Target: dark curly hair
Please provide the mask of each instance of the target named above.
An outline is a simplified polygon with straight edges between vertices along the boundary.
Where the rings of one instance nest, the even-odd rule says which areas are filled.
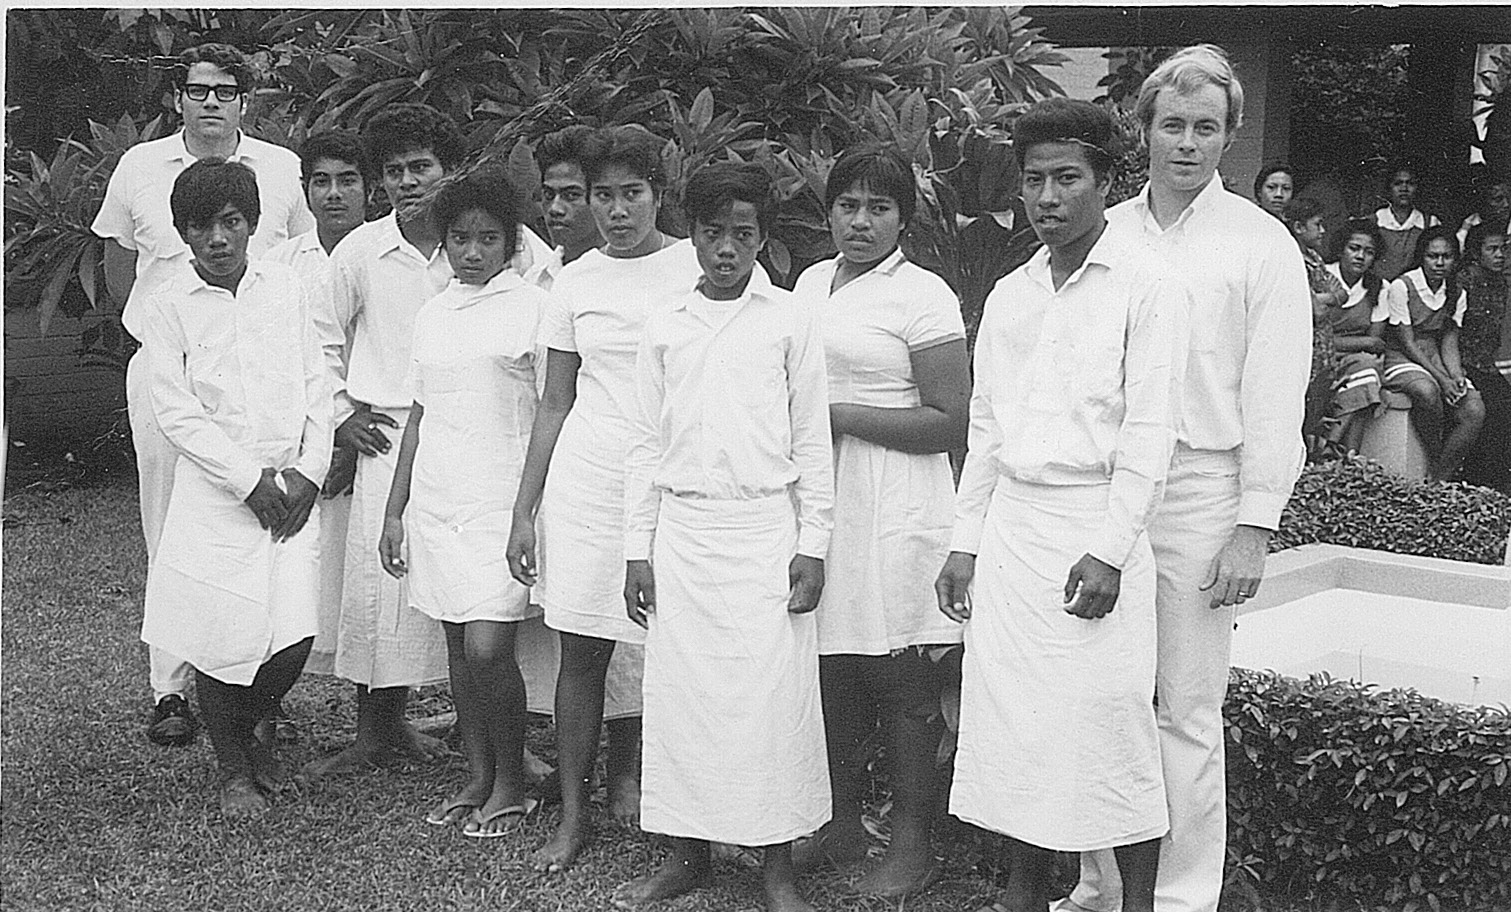
[[[385,107],[372,116],[363,127],[361,138],[366,167],[371,175],[380,175],[384,164],[396,155],[428,148],[448,173],[460,165],[466,154],[465,140],[452,117],[428,105],[415,103],[399,103]]]
[[[431,208],[431,220],[443,237],[448,233],[452,224],[463,214],[474,209],[479,209],[496,219],[504,226],[504,237],[506,248],[515,249],[518,243],[521,206],[518,193],[500,168],[485,167],[446,184],[440,189]]]

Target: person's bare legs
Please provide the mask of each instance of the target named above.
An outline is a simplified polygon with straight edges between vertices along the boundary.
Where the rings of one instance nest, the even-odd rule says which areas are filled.
[[[615,819],[626,825],[638,825],[640,808],[641,717],[633,716],[607,721],[608,745],[606,763],[609,809]]]
[[[805,873],[829,865],[845,867],[866,859],[870,838],[862,822],[862,797],[867,783],[865,741],[874,729],[878,708],[867,661],[877,657],[839,654],[819,656],[821,697],[831,785],[832,818],[814,836],[798,845],[792,852],[795,868]]]
[[[1461,401],[1453,408],[1452,425],[1444,441],[1441,453],[1433,468],[1431,480],[1442,481],[1451,480],[1461,466],[1465,453],[1477,438],[1486,416],[1482,398],[1477,390],[1469,390]]]
[[[612,900],[615,905],[624,908],[635,908],[681,895],[707,883],[712,871],[710,844],[703,840],[669,836],[667,840],[671,851],[669,858],[654,872],[621,885],[613,893]],[[788,860],[788,876],[791,876],[790,854]]]
[[[932,841],[932,824],[937,808],[937,754],[944,727],[939,703],[942,674],[938,664],[916,650],[911,649],[891,657],[867,657],[887,686],[882,700],[887,722],[889,779],[891,786],[890,841],[883,859],[854,885],[857,893],[889,897],[903,896],[922,890],[934,876],[936,863]]]
[[[792,857],[793,846],[790,842],[765,847],[763,855],[763,884],[767,909],[771,912],[814,912],[813,907],[802,897],[797,888]]]
[[[465,624],[465,661],[471,673],[472,692],[466,696],[474,705],[479,726],[478,739],[483,745],[489,792],[477,815],[482,825],[468,827],[467,832],[497,833],[517,826],[522,815],[504,815],[490,821],[490,816],[504,809],[525,807],[523,763],[525,719],[525,686],[514,655],[517,623],[492,621],[472,621]]]
[[[469,780],[462,788],[439,804],[427,818],[427,822],[449,825],[456,825],[466,821],[472,810],[482,806],[491,794],[494,774],[492,761],[487,748],[484,724],[478,714],[478,703],[470,697],[476,691],[472,670],[466,660],[466,641],[465,624],[443,623],[447,644],[449,676],[456,715],[456,727],[462,738],[464,754],[468,764]]]
[[[558,768],[562,792],[562,817],[560,825],[549,841],[531,855],[531,864],[537,870],[559,872],[570,865],[593,836],[589,795],[602,724],[606,672],[615,647],[615,641],[564,633],[560,634],[561,658],[555,697],[555,721],[558,751]]]
[[[1009,912],[1044,912],[1048,905],[1055,854],[1050,850],[1028,844],[1008,837],[1009,872],[1008,881],[1001,901],[983,908],[980,912],[995,912],[999,909]]]
[[[306,780],[313,782],[328,776],[368,769],[397,754],[414,759],[428,761],[445,755],[448,751],[443,742],[420,732],[407,721],[404,714],[409,694],[408,687],[371,688],[360,684],[356,686],[357,700],[357,732],[354,742],[333,756],[310,761],[300,772]]]
[[[1114,851],[1123,884],[1123,912],[1153,912],[1155,887],[1158,867],[1160,839],[1153,839],[1130,845],[1117,847]]]
[[[1403,391],[1411,399],[1410,422],[1427,454],[1429,466],[1437,466],[1440,460],[1443,444],[1444,407],[1441,392],[1435,380],[1430,377],[1413,372],[1413,377],[1405,383]]]

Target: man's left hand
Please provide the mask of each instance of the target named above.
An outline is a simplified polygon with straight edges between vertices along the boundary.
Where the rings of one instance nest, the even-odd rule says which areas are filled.
[[[1087,553],[1082,556],[1070,570],[1064,590],[1066,612],[1084,619],[1098,619],[1112,612],[1120,591],[1121,571]]]
[[[1210,608],[1239,604],[1256,594],[1263,576],[1268,544],[1272,531],[1254,526],[1240,525],[1235,527],[1228,540],[1212,561],[1199,590],[1211,592]]]
[[[824,565],[821,559],[801,554],[794,556],[789,565],[789,574],[790,594],[788,612],[795,614],[802,614],[811,612],[817,607],[824,583]]]
[[[297,470],[289,467],[281,473],[286,493],[288,512],[284,520],[274,531],[273,536],[276,541],[284,541],[296,535],[306,524],[320,491],[319,487]]]

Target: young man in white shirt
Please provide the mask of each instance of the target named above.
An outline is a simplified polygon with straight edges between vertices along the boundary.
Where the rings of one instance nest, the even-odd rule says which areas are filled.
[[[1089,102],[1053,98],[1028,109],[1013,125],[1025,210],[1044,248],[999,282],[987,300],[977,343],[969,454],[960,480],[951,552],[935,586],[942,612],[966,626],[959,736],[949,810],[959,818],[1009,836],[1011,861],[1005,909],[1036,912],[1047,906],[1055,851],[1113,850],[1124,877],[1124,912],[1152,912],[1159,839],[1169,830],[1153,700],[1156,647],[1154,558],[1143,529],[1156,508],[1174,444],[1181,378],[1187,353],[1188,292],[1138,244],[1108,233],[1103,212],[1119,145],[1111,115]],[[1077,743],[1067,751],[1056,732]]]
[[[149,569],[142,639],[190,662],[196,671],[199,701],[221,773],[220,809],[227,818],[262,814],[283,775],[276,759],[253,733],[299,675],[315,631],[318,588],[318,489],[329,462],[331,398],[319,344],[298,277],[284,265],[247,260],[248,238],[260,220],[256,177],[245,164],[208,159],[191,164],[178,178],[170,195],[174,221],[194,256],[154,289],[145,310],[145,348],[152,406],[162,431],[181,454],[161,537],[162,553]]]
[[[326,324],[331,286],[331,252],[340,241],[365,221],[367,194],[360,140],[354,132],[331,130],[309,135],[299,150],[302,178],[308,206],[315,218],[315,227],[280,244],[268,253],[267,260],[292,266],[304,284],[309,300],[322,303],[312,311],[328,368],[334,376],[344,376],[348,351],[343,327]],[[347,529],[356,464],[356,450],[335,446],[323,489],[320,532],[321,570],[320,629],[304,670],[333,675],[336,627],[339,619]],[[295,740],[298,731],[280,715],[277,732],[281,740]]]
[[[1224,52],[1213,45],[1183,48],[1145,79],[1136,108],[1150,139],[1150,182],[1142,193],[1108,211],[1108,231],[1165,258],[1192,290],[1189,351],[1178,440],[1162,504],[1147,528],[1158,575],[1156,603],[1158,647],[1156,682],[1161,756],[1170,811],[1170,832],[1162,844],[1156,892],[1159,909],[1215,912],[1222,884],[1226,841],[1223,702],[1227,686],[1234,607],[1255,594],[1262,578],[1268,543],[1305,458],[1301,429],[1311,350],[1310,291],[1300,250],[1284,225],[1244,197],[1226,191],[1216,168],[1242,122],[1243,90]],[[1111,853],[1082,855],[1082,882],[1063,907],[1112,912],[1121,902]]]
[[[256,79],[240,51],[229,45],[209,42],[186,50],[179,58],[174,99],[175,109],[183,118],[183,129],[168,137],[139,144],[124,152],[111,177],[91,231],[105,239],[104,259],[107,287],[113,300],[123,303],[122,324],[133,337],[143,340],[145,300],[158,284],[176,274],[190,258],[188,246],[175,229],[168,199],[175,180],[193,161],[212,156],[245,163],[256,173],[261,217],[248,245],[248,256],[255,260],[273,246],[313,225],[299,186],[299,161],[291,151],[241,134],[240,128]],[[145,377],[145,358],[132,357],[126,379],[128,412],[138,464],[140,509],[149,565],[153,562],[171,492],[176,455],[154,420]],[[177,746],[192,742],[197,726],[187,701],[192,668],[180,659],[149,646],[150,680],[155,708],[146,734],[154,743]]]
[[[335,444],[358,453],[344,564],[343,588],[333,671],[357,685],[358,712],[356,741],[335,755],[310,762],[302,772],[307,779],[362,769],[394,754],[427,757],[444,753],[444,745],[412,727],[403,717],[410,687],[446,681],[449,667],[441,624],[410,606],[406,583],[383,572],[377,548],[402,431],[414,398],[408,384],[414,319],[421,306],[448,285],[453,273],[424,203],[427,194],[463,161],[465,140],[451,118],[424,104],[394,104],[375,115],[362,130],[363,155],[369,172],[377,176],[394,210],[388,216],[355,228],[332,252],[332,290],[325,326],[342,328],[350,352],[346,371],[336,377]]]
[[[641,825],[670,837],[671,856],[661,868],[616,889],[612,902],[623,909],[644,906],[696,889],[712,875],[710,842],[764,847],[765,907],[773,912],[813,912],[797,891],[791,856],[791,842],[818,829],[831,815],[819,685],[815,609],[823,586],[823,562],[832,528],[833,477],[826,369],[817,318],[752,269],[764,240],[771,196],[770,181],[758,165],[715,164],[694,173],[684,194],[702,275],[699,285],[647,319],[636,366],[638,404],[626,468],[624,597],[629,618],[646,628],[645,723]]]

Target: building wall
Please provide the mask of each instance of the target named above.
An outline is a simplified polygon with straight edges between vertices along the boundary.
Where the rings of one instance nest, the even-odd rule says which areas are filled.
[[[6,311],[4,321],[4,415],[11,439],[33,444],[86,442],[100,435],[122,414],[125,407],[124,374],[116,368],[84,365],[77,352],[84,322],[55,313],[46,334],[41,333],[36,309]]]

